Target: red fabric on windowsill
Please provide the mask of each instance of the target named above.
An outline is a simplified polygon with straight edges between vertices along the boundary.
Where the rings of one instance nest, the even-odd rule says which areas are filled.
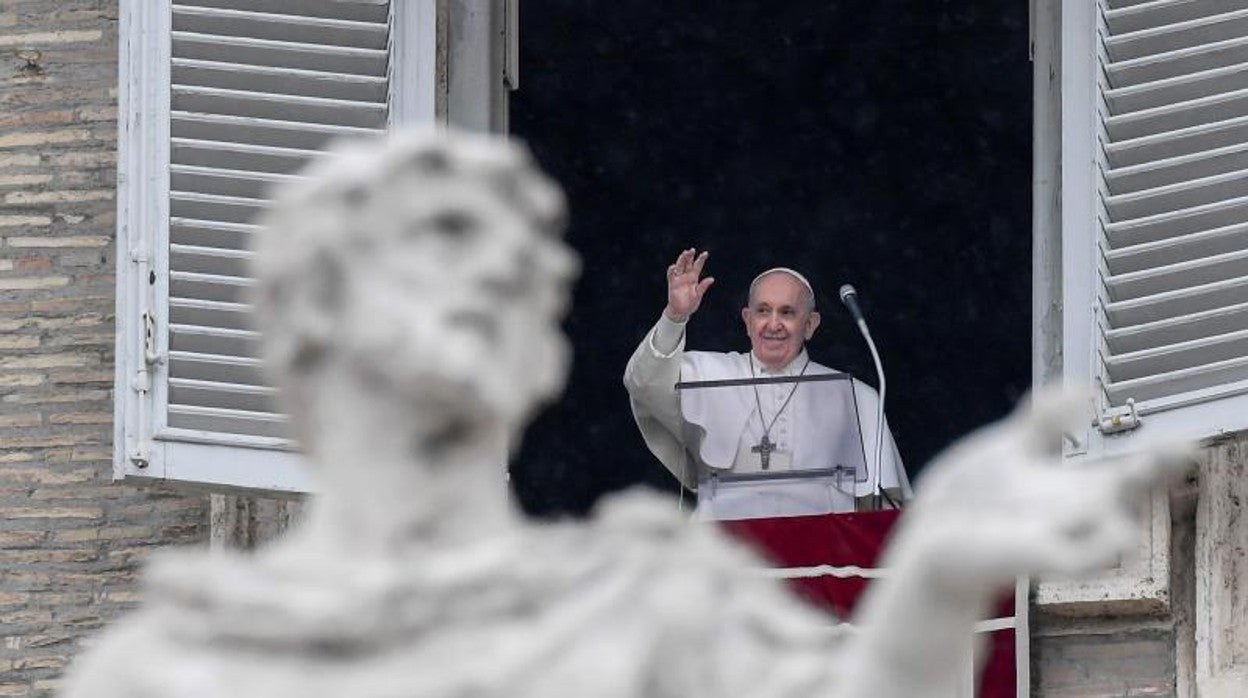
[[[778,567],[811,567],[821,565],[875,567],[901,512],[888,511],[727,521],[720,523],[727,532],[748,544]],[[1013,698],[1016,694],[1015,679],[1014,634],[1012,628],[989,633],[983,650],[989,653],[980,675],[979,698]],[[822,576],[813,578],[789,580],[796,592],[815,605],[845,619],[849,618],[870,581],[861,577],[841,578]],[[1009,596],[1002,601],[993,617],[1008,617],[1014,614],[1014,597]]]

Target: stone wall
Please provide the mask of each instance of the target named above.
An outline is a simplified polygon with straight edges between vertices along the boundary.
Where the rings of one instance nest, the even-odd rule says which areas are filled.
[[[1225,547],[1209,539],[1210,524],[1200,524],[1197,505],[1217,499],[1209,492],[1216,464],[1233,460],[1235,442],[1205,449],[1199,463],[1186,481],[1175,485],[1170,492],[1169,605],[1159,612],[1119,616],[1095,612],[1079,617],[1049,613],[1033,605],[1031,651],[1032,695],[1047,698],[1108,698],[1122,696],[1152,696],[1182,698],[1219,694],[1198,692],[1198,683],[1208,683],[1209,671],[1202,672],[1197,665],[1197,654],[1208,654],[1209,640],[1201,628],[1201,619],[1216,611],[1198,592],[1201,586],[1208,586],[1210,562],[1198,552],[1204,548],[1207,557],[1222,557],[1213,551]],[[1237,636],[1233,623],[1222,622],[1227,637]],[[1213,524],[1213,529],[1226,530],[1225,524]]]
[[[1171,697],[1176,695],[1175,630],[1167,619],[1142,621],[1098,619],[1079,622],[1051,619],[1033,625],[1032,650],[1032,695],[1050,698],[1107,698],[1123,696]]]
[[[63,668],[81,642],[108,621],[137,602],[136,574],[148,552],[166,545],[205,541],[207,537],[207,498],[116,485],[111,482],[115,221],[117,10],[115,1],[55,0],[7,0],[0,4],[0,629],[0,696],[50,695]]]

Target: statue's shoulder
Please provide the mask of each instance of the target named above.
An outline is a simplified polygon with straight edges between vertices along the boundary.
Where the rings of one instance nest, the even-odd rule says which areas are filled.
[[[634,586],[619,609],[632,624],[650,624],[649,639],[660,651],[651,654],[661,666],[654,668],[679,684],[683,678],[698,686],[712,676],[722,695],[740,695],[741,686],[725,677],[777,673],[803,677],[801,684],[826,687],[831,685],[844,633],[833,618],[797,599],[780,579],[766,573],[767,563],[743,544],[725,534],[717,523],[689,521],[670,501],[650,493],[629,491],[603,502],[590,528],[600,534],[598,542],[612,550],[617,582],[628,578]]]
[[[701,601],[718,605],[736,606],[742,599],[749,599],[760,610],[776,605],[798,609],[798,615],[807,615],[808,607],[796,601],[780,581],[764,573],[769,564],[751,548],[726,533],[716,521],[691,521],[670,499],[638,487],[604,498],[584,534],[595,539],[594,544],[608,550],[621,565],[647,569],[646,579],[655,584],[665,584],[664,580],[681,580],[671,588],[682,593],[697,588],[711,591]],[[820,617],[812,611],[811,617]]]

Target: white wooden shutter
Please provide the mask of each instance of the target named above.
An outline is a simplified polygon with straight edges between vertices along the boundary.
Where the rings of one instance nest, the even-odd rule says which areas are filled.
[[[1248,427],[1248,402],[1231,399],[1248,393],[1248,0],[1096,0],[1099,12],[1092,80],[1096,86],[1095,157],[1097,168],[1095,290],[1092,371],[1099,384],[1103,409],[1121,411],[1133,400],[1146,430],[1195,437]],[[1076,228],[1065,231],[1068,244],[1087,246]],[[1128,439],[1110,439],[1103,442],[1110,447]]]
[[[308,481],[292,442],[287,418],[276,409],[273,392],[260,369],[258,340],[247,299],[251,240],[273,184],[292,179],[335,138],[378,133],[397,121],[433,120],[435,0],[390,3],[383,0],[181,0],[150,3],[132,0],[122,4],[122,175],[118,232],[132,252],[119,275],[119,394],[119,413],[128,412],[118,448],[117,469],[121,476],[153,477],[262,489],[306,489]]]
[[[167,435],[186,429],[194,438],[213,433],[289,438],[286,418],[278,413],[259,366],[257,334],[250,322],[245,293],[252,283],[247,274],[255,217],[265,209],[270,185],[290,179],[335,137],[372,134],[385,129],[387,119],[388,7],[382,4],[311,0],[266,3],[259,11],[250,0],[174,2],[171,9],[171,59],[169,272]]]
[[[1066,447],[1072,458],[1124,451],[1156,439],[1195,439],[1248,429],[1248,149],[1248,0],[1035,0],[1036,107],[1036,380],[1093,388],[1098,404]],[[1168,495],[1159,491],[1144,512],[1151,524],[1137,551],[1112,571],[1080,581],[1040,580],[1035,602],[1062,614],[1159,613],[1170,604],[1170,517]],[[1129,402],[1141,419],[1138,428],[1117,431],[1112,416],[1129,427]]]

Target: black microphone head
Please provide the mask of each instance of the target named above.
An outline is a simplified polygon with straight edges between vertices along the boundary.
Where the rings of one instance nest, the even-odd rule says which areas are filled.
[[[852,285],[848,284],[843,284],[839,290],[839,296],[842,302],[846,302],[850,297],[856,297],[856,291]]]

